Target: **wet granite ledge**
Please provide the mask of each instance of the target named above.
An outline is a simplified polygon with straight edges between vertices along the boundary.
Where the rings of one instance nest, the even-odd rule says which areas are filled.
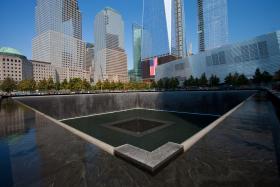
[[[183,152],[183,146],[179,144],[171,142],[168,142],[157,149],[151,152],[147,151],[131,145],[127,144],[115,148],[114,153],[117,156],[125,160],[134,164],[142,169],[143,169],[151,173],[155,173],[165,166],[173,159],[174,159]]]
[[[270,97],[274,103],[280,105],[280,92],[273,90],[267,90],[268,94],[269,92]]]

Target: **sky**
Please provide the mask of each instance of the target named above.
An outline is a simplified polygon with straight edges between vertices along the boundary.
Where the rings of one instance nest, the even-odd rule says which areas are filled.
[[[241,41],[247,40],[253,37],[275,31],[280,29],[280,16],[279,12],[280,4],[280,0],[228,0],[229,34],[229,43],[235,43]],[[4,46],[16,48],[30,59],[32,58],[32,39],[35,34],[35,11],[36,0],[0,0],[0,46]],[[128,65],[129,69],[133,69],[132,30],[132,24],[135,23],[141,24],[142,12],[142,0],[78,0],[83,19],[83,41],[94,43],[93,31],[94,31],[93,23],[95,15],[105,7],[111,7],[120,12],[124,20],[125,26],[125,46],[128,57]],[[196,4],[197,0],[185,0],[186,32],[187,44],[193,43],[193,52],[196,54],[198,45],[197,26],[197,9]]]

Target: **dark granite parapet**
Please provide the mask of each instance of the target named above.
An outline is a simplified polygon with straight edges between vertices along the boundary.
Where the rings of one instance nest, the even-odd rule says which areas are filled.
[[[179,92],[146,92],[124,93],[117,93],[97,94],[85,95],[63,96],[51,96],[27,97],[15,98],[15,99],[40,111],[48,115],[57,119],[64,119],[101,113],[137,108],[142,108],[162,110],[166,110],[186,112],[207,114],[222,115],[240,103],[251,95],[257,91],[190,91],[192,92],[184,91]]]

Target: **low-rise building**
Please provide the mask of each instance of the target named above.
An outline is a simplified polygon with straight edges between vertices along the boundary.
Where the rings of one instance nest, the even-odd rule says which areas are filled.
[[[33,78],[33,72],[32,63],[29,62],[25,56],[21,54],[18,50],[12,48],[6,47],[0,47],[0,81],[1,81],[9,77],[18,82],[22,80],[31,79]]]
[[[52,78],[55,82],[56,80],[56,75],[54,67],[49,62],[45,62],[39,61],[31,60],[31,62],[33,66],[33,79],[37,82],[41,80],[46,79]]]
[[[273,74],[280,69],[280,30],[275,32],[256,37],[250,40],[217,48],[200,53],[195,55],[189,56],[183,59],[160,65],[156,69],[156,80],[167,78],[175,77],[180,80],[184,80],[188,78],[192,75],[194,77],[200,77],[204,72],[208,78],[212,75],[218,76],[222,82],[229,73],[236,73],[243,74],[249,78],[253,78],[256,70],[258,68],[262,71],[266,71]]]

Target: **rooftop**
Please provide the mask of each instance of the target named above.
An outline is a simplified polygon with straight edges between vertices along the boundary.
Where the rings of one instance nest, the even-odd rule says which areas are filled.
[[[16,49],[9,47],[0,47],[0,53],[10,54],[12,55],[16,55],[25,56],[23,54]]]

